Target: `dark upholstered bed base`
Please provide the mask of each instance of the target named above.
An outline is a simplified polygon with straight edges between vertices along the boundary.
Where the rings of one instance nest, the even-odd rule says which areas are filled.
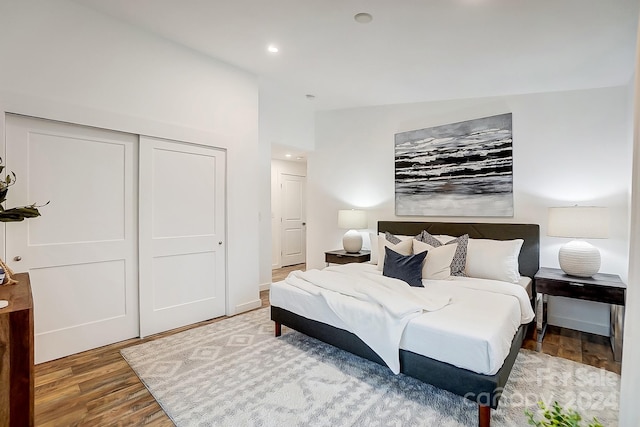
[[[439,361],[408,351],[400,350],[401,372],[442,389],[447,390],[471,400],[483,406],[496,408],[502,392],[521,346],[526,332],[526,325],[522,325],[515,335],[510,352],[500,370],[494,375],[483,375]],[[311,320],[276,306],[271,306],[271,319],[278,324],[284,325],[339,348],[382,365],[386,366],[379,356],[355,335],[349,332],[317,321]]]

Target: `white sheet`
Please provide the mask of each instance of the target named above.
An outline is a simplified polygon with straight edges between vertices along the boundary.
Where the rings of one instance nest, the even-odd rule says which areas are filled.
[[[532,282],[531,278],[525,276],[521,276],[520,281],[519,279],[518,285],[522,286],[526,291],[529,299],[530,301],[532,298]]]
[[[429,293],[422,288],[411,287],[406,282],[364,270],[346,267],[330,267],[323,270],[294,271],[285,279],[285,283],[316,296],[322,297],[328,306],[344,323],[350,332],[355,334],[380,356],[390,369],[396,374],[400,372],[399,355],[398,351],[401,337],[408,322],[425,311],[434,311],[439,310],[449,304],[450,298],[445,292],[437,294]]]
[[[440,310],[419,315],[408,322],[400,341],[400,348],[483,374],[493,374],[498,371],[507,355],[514,335],[521,323],[527,323],[534,317],[525,289],[517,285],[498,282],[497,288],[507,287],[511,293],[507,295],[498,292],[487,279],[456,278],[455,280],[432,281],[423,280],[425,287],[423,291],[432,295],[450,295],[453,302]],[[343,320],[335,314],[323,298],[282,282],[278,282],[271,285],[271,304],[285,309],[304,317],[325,323],[341,329],[350,330]],[[376,267],[366,264],[349,264],[335,268],[379,274]]]

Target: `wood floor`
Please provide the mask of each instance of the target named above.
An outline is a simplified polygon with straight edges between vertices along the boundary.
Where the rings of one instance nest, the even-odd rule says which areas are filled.
[[[542,352],[554,356],[560,357],[611,371],[620,374],[621,372],[621,363],[614,361],[613,353],[608,337],[573,330],[550,325],[549,324],[543,341]],[[528,337],[521,347],[536,351],[536,342],[532,337]]]
[[[287,277],[290,272],[297,270],[306,270],[306,264],[298,264],[278,269],[272,271],[272,281],[275,282],[283,280]]]
[[[173,424],[121,356],[119,352],[122,348],[128,347],[190,329],[193,325],[143,339],[132,339],[35,366],[35,422],[37,426],[130,426],[139,425],[162,426],[173,426]],[[224,319],[220,318],[211,321],[203,322],[196,325],[203,325]]]
[[[226,317],[222,317],[142,339],[133,339],[38,365],[35,369],[35,420],[37,426],[174,426],[119,353],[122,348],[165,337],[189,329],[222,320]],[[605,337],[549,326],[543,345],[543,352],[620,373],[620,364],[613,361],[613,354]],[[301,265],[273,271],[273,281],[281,280],[292,270],[305,267]],[[268,290],[260,293],[263,308],[269,305]],[[535,341],[527,339],[522,347],[535,349]]]

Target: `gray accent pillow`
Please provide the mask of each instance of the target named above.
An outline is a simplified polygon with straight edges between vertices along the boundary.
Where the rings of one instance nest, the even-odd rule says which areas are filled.
[[[416,237],[416,241],[417,240],[430,245],[434,247],[438,247],[443,245],[441,242],[425,230],[424,230]]]
[[[391,243],[395,245],[401,242],[401,239],[394,235],[389,232],[385,232],[385,239]]]
[[[469,234],[465,234],[446,243],[447,245],[456,243],[458,244],[450,267],[452,276],[465,276],[465,269]],[[434,247],[438,247],[443,245],[441,242],[425,230],[424,230],[415,238],[418,240]]]

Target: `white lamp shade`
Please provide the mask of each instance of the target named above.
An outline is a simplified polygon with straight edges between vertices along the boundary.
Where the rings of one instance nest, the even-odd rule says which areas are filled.
[[[609,215],[608,208],[604,207],[578,206],[570,207],[555,207],[549,208],[548,228],[547,235],[556,237],[577,238],[607,238],[609,234]]]
[[[350,209],[352,210],[338,210],[338,227],[342,229],[363,229],[367,228],[368,223],[367,221],[366,212],[363,210]]]

